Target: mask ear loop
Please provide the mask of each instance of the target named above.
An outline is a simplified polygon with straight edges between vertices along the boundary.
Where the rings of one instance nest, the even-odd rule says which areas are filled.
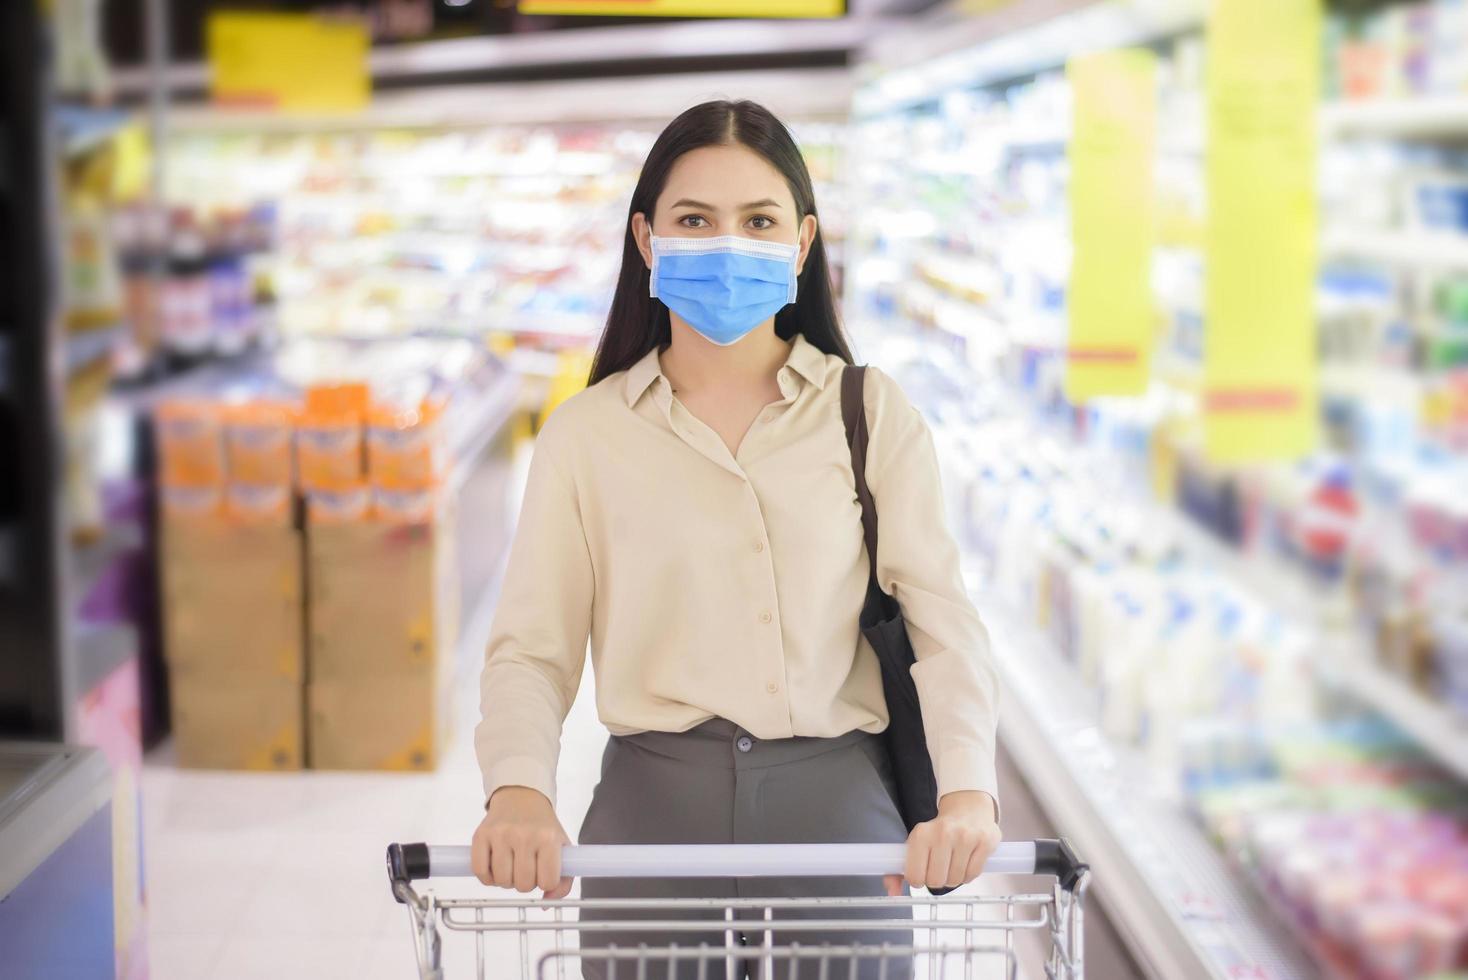
[[[652,254],[652,264],[650,269],[649,296],[653,298],[658,298],[657,284],[660,261],[660,251],[657,246],[658,236],[650,236],[650,250]]]

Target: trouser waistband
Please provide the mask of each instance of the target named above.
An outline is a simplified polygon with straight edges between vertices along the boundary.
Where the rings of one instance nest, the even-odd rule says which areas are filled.
[[[691,764],[729,768],[747,768],[776,766],[797,762],[878,737],[858,729],[835,737],[800,736],[775,739],[760,739],[734,723],[723,718],[714,718],[683,732],[664,732],[652,731],[612,737],[619,743],[674,760]]]

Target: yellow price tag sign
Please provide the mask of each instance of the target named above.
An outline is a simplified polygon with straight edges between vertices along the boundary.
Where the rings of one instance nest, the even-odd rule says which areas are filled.
[[[1070,60],[1066,72],[1073,94],[1073,132],[1069,150],[1071,173],[1069,192],[1073,254],[1068,290],[1069,329],[1066,352],[1065,392],[1073,402],[1106,395],[1142,394],[1148,385],[1154,318],[1150,271],[1155,234],[1153,166],[1157,116],[1156,55],[1144,48],[1098,52]]]
[[[206,29],[206,44],[211,80],[211,96],[217,103],[298,112],[337,112],[363,109],[370,99],[369,34],[363,22],[307,14],[236,12],[210,13]]]
[[[1204,373],[1204,445],[1209,459],[1225,463],[1288,460],[1313,449],[1319,429],[1315,308],[1317,212],[1316,159],[1322,25],[1321,0],[1215,0],[1208,23],[1207,148],[1206,313]]]
[[[846,0],[519,0],[518,9],[520,13],[530,15],[564,15],[654,17],[774,18],[804,19],[842,17],[846,11]]]

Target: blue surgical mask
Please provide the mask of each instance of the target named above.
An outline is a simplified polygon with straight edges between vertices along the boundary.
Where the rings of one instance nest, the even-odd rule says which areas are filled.
[[[797,294],[796,260],[799,246],[732,236],[709,238],[675,238],[652,236],[651,243],[653,259],[649,292],[709,341],[722,346],[734,344],[795,299]]]

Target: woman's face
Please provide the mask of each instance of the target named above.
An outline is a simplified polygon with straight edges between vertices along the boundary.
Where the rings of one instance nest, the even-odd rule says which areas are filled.
[[[783,176],[760,155],[738,143],[697,148],[681,156],[674,164],[651,217],[643,213],[633,214],[632,229],[645,263],[652,268],[651,236],[696,238],[732,235],[799,245],[797,273],[802,270],[816,230],[815,216],[798,214],[792,194]]]

